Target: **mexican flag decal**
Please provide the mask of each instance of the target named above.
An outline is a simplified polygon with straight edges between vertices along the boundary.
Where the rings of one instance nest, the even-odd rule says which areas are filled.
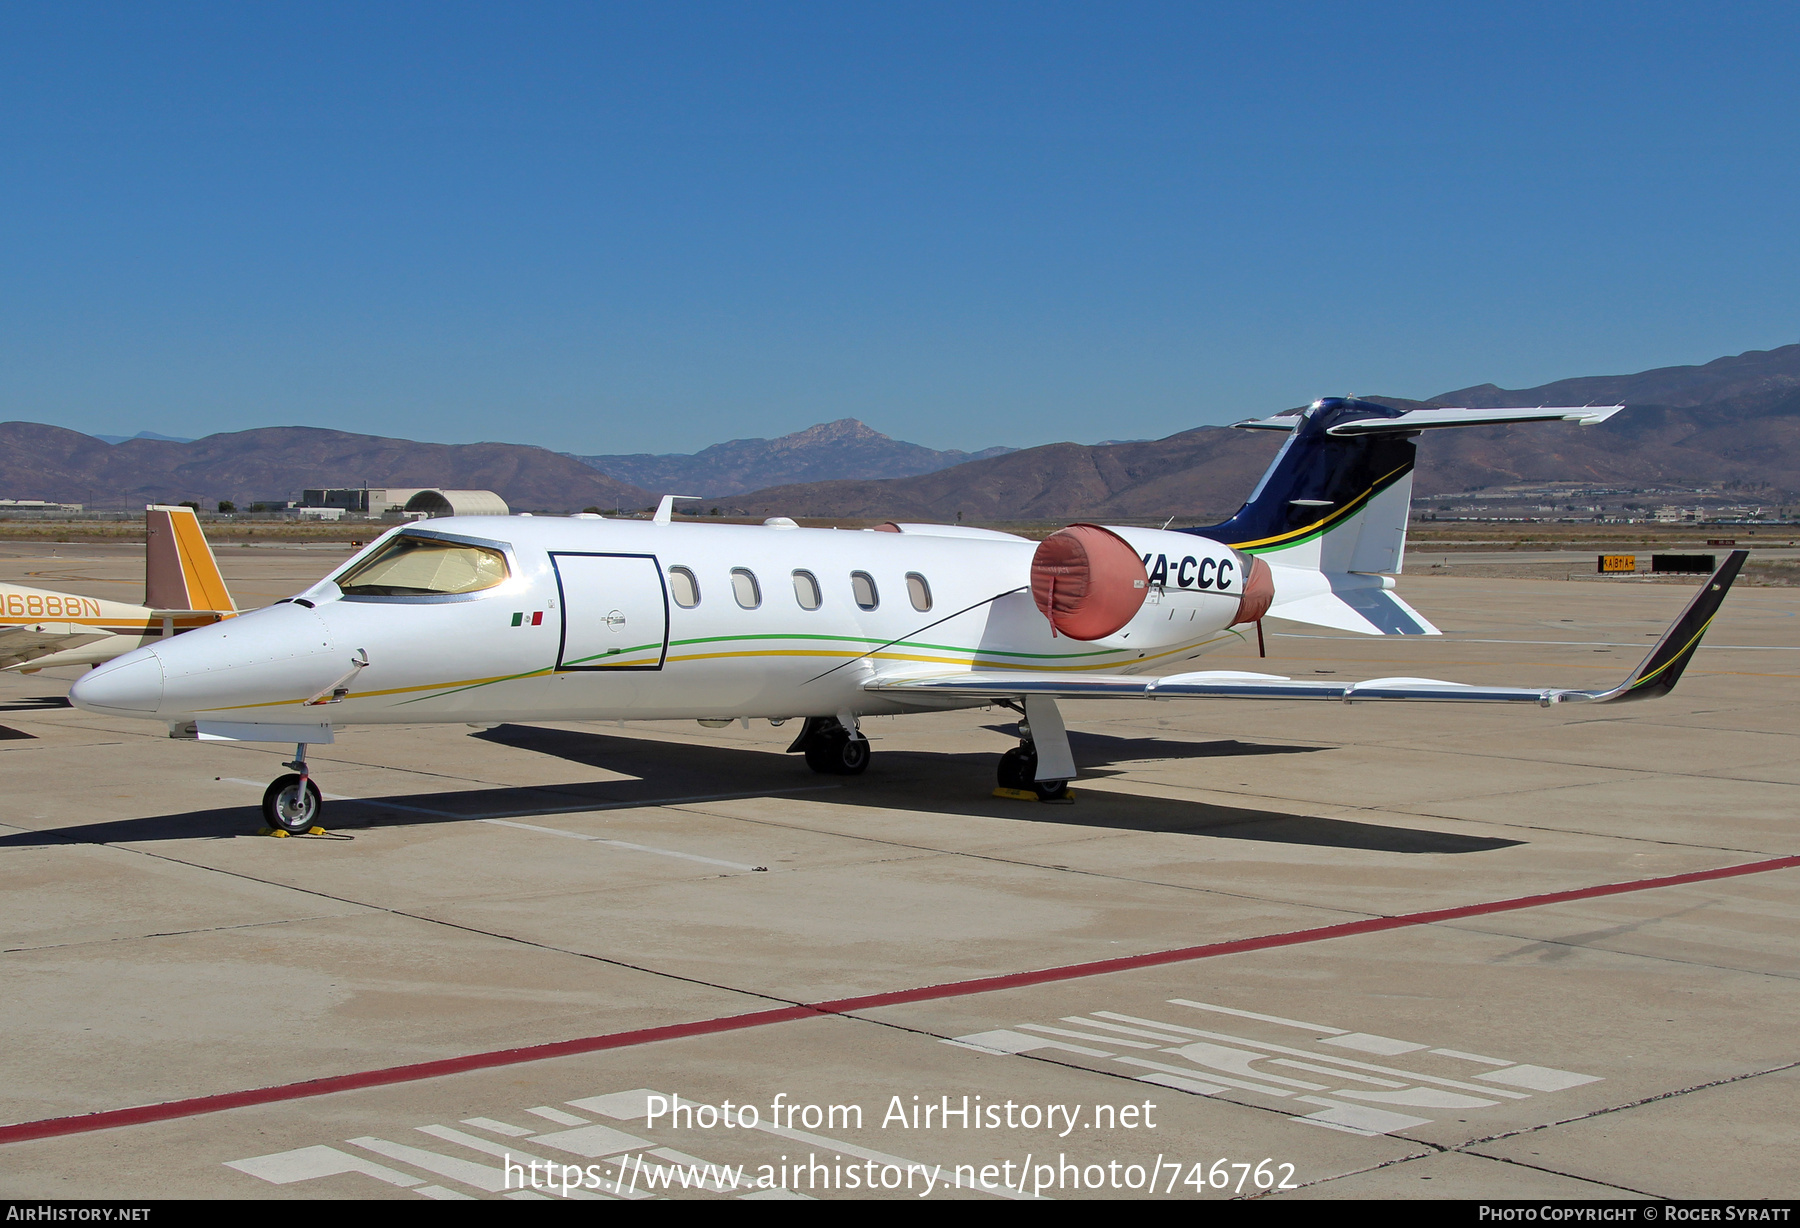
[[[538,611],[527,615],[522,612],[513,612],[511,625],[517,627],[522,625],[535,626],[541,625],[543,620],[543,611]]]

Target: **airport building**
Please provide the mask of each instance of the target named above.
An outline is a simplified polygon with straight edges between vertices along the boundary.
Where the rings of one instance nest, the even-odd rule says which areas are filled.
[[[510,515],[510,509],[503,499],[493,491],[432,488],[307,488],[299,504],[302,511],[335,509],[339,512],[376,516],[398,513],[435,517],[458,515]]]

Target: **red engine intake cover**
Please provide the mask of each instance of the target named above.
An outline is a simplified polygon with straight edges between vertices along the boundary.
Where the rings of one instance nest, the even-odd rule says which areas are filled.
[[[1272,603],[1276,591],[1270,566],[1260,557],[1253,557],[1236,618],[1235,625],[1259,621],[1266,613]]]
[[[1116,632],[1135,616],[1148,595],[1148,578],[1143,564],[1133,547],[1113,532],[1096,525],[1076,523],[1049,536],[1039,545],[1030,568],[1034,600],[1057,634],[1084,641],[1098,640]]]

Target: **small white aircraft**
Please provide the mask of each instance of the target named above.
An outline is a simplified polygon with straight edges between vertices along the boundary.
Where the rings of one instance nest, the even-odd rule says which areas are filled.
[[[28,674],[56,666],[101,664],[148,644],[235,616],[235,607],[193,509],[183,506],[147,506],[146,593],[144,606],[0,583],[0,668]]]
[[[1020,712],[1021,745],[999,761],[999,785],[1056,799],[1076,775],[1058,699],[1292,699],[1558,703],[1625,701],[1671,690],[1743,561],[1735,551],[1631,677],[1607,691],[1470,686],[1418,677],[1322,682],[1231,670],[1148,676],[1244,636],[1264,615],[1368,634],[1439,634],[1392,590],[1405,543],[1416,435],[1425,428],[1550,420],[1600,423],[1621,407],[1402,411],[1352,399],[1326,399],[1295,413],[1237,425],[1291,434],[1244,508],[1219,526],[1171,531],[1075,524],[1037,543],[1004,532],[903,523],[863,532],[803,529],[780,517],[756,527],[673,523],[668,495],[653,519],[449,517],[392,530],[311,589],[264,609],[129,654],[80,678],[70,696],[83,709],[165,720],[175,738],[294,742],[297,756],[263,798],[271,828],[308,831],[322,811],[304,754],[348,724],[442,722],[491,723],[601,719],[803,720],[793,746],[818,773],[857,774],[870,760],[858,717],[998,704]]]

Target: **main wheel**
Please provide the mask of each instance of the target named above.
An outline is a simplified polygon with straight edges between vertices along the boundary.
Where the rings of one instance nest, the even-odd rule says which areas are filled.
[[[1042,800],[1056,800],[1068,795],[1068,781],[1040,782],[1036,780],[1037,760],[1035,749],[1022,746],[1004,753],[997,768],[997,781],[1002,788],[1033,792]]]
[[[270,828],[296,834],[305,833],[317,824],[322,808],[322,799],[319,789],[310,778],[303,778],[296,774],[288,774],[276,779],[266,790],[262,802],[264,816]]]
[[[868,741],[863,738],[846,738],[837,749],[837,762],[836,773],[844,775],[860,775],[868,765],[871,753]]]
[[[1032,790],[1037,761],[1035,751],[1022,746],[1008,751],[1002,756],[997,768],[997,782],[1001,788],[1020,790]]]
[[[854,775],[862,773],[867,767],[870,756],[869,743],[863,738],[852,738],[840,731],[830,735],[817,737],[808,744],[805,751],[806,762],[811,769],[819,774]]]

